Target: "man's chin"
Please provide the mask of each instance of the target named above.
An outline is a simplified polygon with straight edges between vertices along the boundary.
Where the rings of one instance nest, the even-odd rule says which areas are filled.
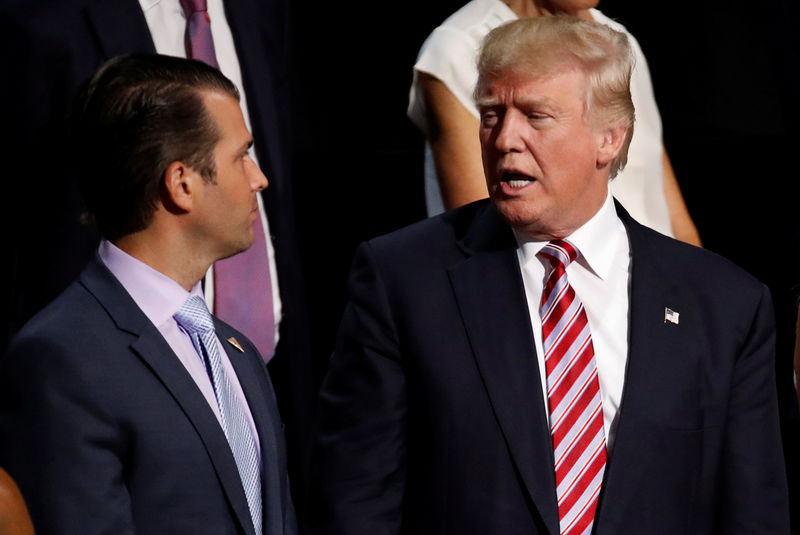
[[[497,200],[493,199],[493,203],[499,213],[511,228],[519,232],[534,236],[543,233],[543,222],[540,213],[533,209],[530,202],[524,202],[518,199],[510,199]]]
[[[506,221],[510,225],[514,228],[527,223],[536,219],[535,214],[531,209],[530,203],[519,199],[513,199],[492,197],[492,201],[496,209]]]
[[[245,251],[249,249],[252,245],[254,241],[254,237],[250,237],[250,239],[231,247],[230,250],[225,253],[225,256],[223,256],[218,260],[221,260],[232,257]]]

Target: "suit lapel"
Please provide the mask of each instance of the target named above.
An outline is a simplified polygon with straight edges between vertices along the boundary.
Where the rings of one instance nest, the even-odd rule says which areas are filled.
[[[145,18],[139,3],[134,0],[94,0],[87,5],[85,10],[88,21],[98,39],[105,58],[136,52],[146,52],[155,53],[155,48],[151,38]]]
[[[516,243],[511,232],[491,206],[487,205],[485,211],[478,217],[461,244],[469,257],[449,270],[449,276],[479,370],[501,429],[523,481],[540,515],[552,534],[558,534],[559,528],[552,447],[541,390],[538,367],[526,298],[516,253]]]
[[[120,329],[137,336],[130,347],[148,366],[174,398],[196,430],[207,450],[222,487],[246,534],[255,535],[246,499],[235,462],[226,438],[214,414],[197,386],[161,334],[138,307],[122,286],[99,260],[95,258],[90,263],[81,278],[82,282],[103,306]]]
[[[653,394],[655,385],[662,381],[671,372],[667,369],[680,352],[678,344],[682,331],[680,326],[665,321],[665,307],[680,311],[688,310],[690,306],[684,291],[660,264],[658,252],[646,234],[651,231],[636,223],[618,203],[618,214],[627,227],[631,250],[630,330],[628,357],[618,424],[613,449],[610,453],[597,522],[597,534],[617,534],[624,520],[627,504],[632,503],[642,481],[642,475],[657,451],[643,443],[642,428],[636,425],[638,415],[661,412],[657,409],[661,400]]]
[[[250,343],[245,343],[241,335],[219,320],[215,320],[215,325],[218,336],[232,364],[249,406],[259,436],[262,464],[262,484],[263,518],[270,521],[263,524],[263,533],[266,535],[283,533],[284,505],[287,501],[288,489],[284,486],[285,479],[280,476],[280,472],[276,473],[284,464],[285,454],[283,443],[280,439],[282,435],[276,404],[273,397],[267,395],[269,391],[268,377],[262,360]],[[244,352],[240,352],[227,340],[236,336]]]

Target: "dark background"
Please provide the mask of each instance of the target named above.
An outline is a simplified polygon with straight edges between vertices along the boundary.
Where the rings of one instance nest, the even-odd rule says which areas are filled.
[[[401,3],[322,3],[311,11],[296,2],[290,4],[290,75],[293,81],[293,118],[294,140],[293,177],[298,228],[307,275],[314,348],[320,365],[315,367],[316,383],[321,381],[345,301],[347,275],[354,250],[360,242],[420,220],[426,216],[423,186],[424,139],[406,116],[412,69],[419,47],[432,29],[463,4],[459,1],[425,2],[414,0]]]

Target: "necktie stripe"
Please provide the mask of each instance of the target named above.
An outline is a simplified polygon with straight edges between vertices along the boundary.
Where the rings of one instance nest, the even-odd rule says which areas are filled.
[[[568,242],[561,240],[555,240],[546,245],[543,249],[541,253],[554,259],[556,262],[566,266],[577,258],[577,250]]]
[[[550,260],[552,266],[544,286],[541,303],[542,333],[551,430],[561,535],[573,535],[590,534],[593,523],[606,463],[605,437],[603,424],[602,405],[590,329],[586,312],[568,281],[566,267],[579,256],[577,249],[565,240],[554,240],[543,247],[540,254]]]
[[[563,443],[560,448],[558,448],[553,457],[556,459],[555,470],[560,482],[559,489],[564,490],[569,487],[569,482],[575,480],[578,474],[575,470],[578,469],[582,458],[584,462],[597,446],[602,445],[599,441],[605,439],[600,434],[600,430],[593,425],[590,425],[570,434],[569,440]]]
[[[543,324],[548,321],[550,316],[558,307],[561,300],[570,288],[564,283],[563,279],[559,279],[560,282],[552,285],[551,294],[552,297],[545,303],[543,305],[542,309],[545,311],[542,316]]]
[[[576,366],[585,366],[590,359],[589,354],[592,350],[591,339],[588,329],[583,329],[571,342],[564,350],[564,356],[558,359],[553,359],[553,350],[544,358],[552,360],[558,360],[552,366],[552,370],[548,374],[549,392],[553,395],[557,394],[558,389],[571,367]]]
[[[595,370],[591,365],[590,353],[591,345],[587,344],[583,352],[575,355],[575,358],[570,359],[569,363],[572,367],[564,368],[556,383],[554,379],[548,391],[550,409],[551,413],[551,424],[554,425],[560,420],[561,413],[567,409],[564,408],[570,406],[570,400],[577,398],[584,387],[584,383],[590,379]],[[568,405],[562,404],[563,398],[567,398]],[[555,372],[548,377],[556,375]]]
[[[601,412],[600,404],[585,407],[582,411],[575,411],[568,413],[568,417],[561,427],[555,430],[553,434],[556,469],[558,473],[561,463],[568,454],[580,453],[582,447],[587,447],[587,443],[591,441],[602,429],[602,417],[598,418]]]
[[[565,497],[559,504],[559,510],[564,512],[566,524],[579,517],[587,502],[599,489],[601,485],[601,470],[603,466],[604,460],[599,454],[592,458],[590,463],[585,467],[586,469],[581,475],[580,479],[575,481],[571,487],[566,491]]]
[[[590,508],[594,510],[595,504],[591,502],[596,498],[596,496],[600,489],[602,481],[602,474],[600,471],[600,458],[586,472],[586,477],[575,485],[581,487],[581,491],[572,493],[568,497],[559,507],[559,514],[563,514],[564,526],[565,531],[572,529],[575,523],[580,523],[582,518]]]
[[[580,493],[575,493],[575,496],[570,496],[569,505],[565,504],[559,507],[560,516],[563,513],[564,527],[564,532],[569,532],[570,530],[583,531],[579,526],[576,530],[576,525],[580,526],[587,520],[591,523],[596,507],[596,499],[600,489],[602,480],[602,474],[599,469],[599,460],[592,468],[592,472],[587,473],[588,478],[580,483],[583,487],[584,491]],[[591,510],[591,515],[587,516]]]
[[[567,322],[582,310],[582,306],[579,300],[576,300],[574,293],[569,286],[566,286],[564,293],[552,306],[549,313],[543,318],[543,330],[546,325],[545,337],[548,338],[552,333],[556,333],[565,329],[565,322]],[[566,274],[562,275],[566,282]]]
[[[221,427],[229,444],[245,494],[256,534],[261,535],[262,531],[261,465],[260,454],[253,438],[243,405],[236,395],[228,375],[222,363],[222,358],[212,319],[203,299],[198,296],[191,296],[174,316],[179,325],[188,333],[197,352],[204,361],[213,387],[219,410]]]
[[[559,362],[558,367],[547,377],[551,385],[548,391],[551,401],[551,407],[554,412],[560,404],[561,399],[571,391],[573,386],[570,382],[575,376],[580,377],[584,375],[584,369],[591,366],[591,358],[590,358],[592,347],[590,338],[586,338],[581,341],[581,345],[566,358]]]
[[[562,535],[567,535],[590,534],[596,510],[597,499],[600,491],[601,474],[598,474],[597,480],[597,485],[593,488],[591,492],[581,504],[580,508],[565,513],[565,517],[567,521],[565,528],[562,532]]]
[[[574,335],[574,329],[571,328],[580,317],[582,307],[576,305],[574,302],[570,306],[558,311],[558,313],[552,315],[548,322],[548,332],[544,332],[544,337],[547,341],[549,348],[548,352],[552,352],[556,347],[561,339],[566,336]]]
[[[570,430],[576,430],[581,428],[578,422],[582,421],[582,416],[593,417],[593,413],[600,411],[600,403],[595,404],[596,394],[591,387],[593,381],[596,376],[596,371],[590,369],[584,383],[577,388],[577,397],[569,399],[568,404],[551,423],[552,433],[556,449],[562,443],[563,437],[568,436]]]
[[[577,465],[581,464],[580,459],[584,459],[584,465],[586,459],[593,455],[596,448],[604,445],[604,438],[601,434],[601,428],[592,423],[577,432],[572,434],[569,443],[565,443],[556,456],[556,472],[560,480],[569,481],[574,480],[576,476],[573,472]]]
[[[542,324],[550,323],[550,315],[555,311],[559,309],[563,310],[569,307],[575,294],[567,283],[566,274],[561,268],[557,268],[556,277],[552,283],[545,287],[545,292],[549,292],[547,300],[542,302]]]
[[[596,371],[590,367],[586,367],[579,375],[575,376],[575,383],[564,384],[565,395],[551,402],[551,428],[553,435],[556,439],[560,436],[559,431],[565,423],[570,427],[574,425],[575,421],[575,416],[581,413],[578,408],[587,406],[591,404],[594,393],[591,387]]]

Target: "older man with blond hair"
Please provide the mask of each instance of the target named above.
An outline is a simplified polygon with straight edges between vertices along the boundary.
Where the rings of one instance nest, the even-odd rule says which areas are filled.
[[[319,533],[563,535],[788,534],[788,509],[774,386],[774,333],[769,293],[764,286],[722,258],[659,234],[638,224],[609,193],[608,182],[624,165],[635,118],[629,88],[632,57],[626,36],[607,27],[572,17],[525,18],[494,29],[487,37],[478,61],[479,79],[474,94],[481,116],[479,135],[489,198],[361,245],[351,274],[349,303],[321,397],[314,461],[317,485],[312,495],[315,526]]]

